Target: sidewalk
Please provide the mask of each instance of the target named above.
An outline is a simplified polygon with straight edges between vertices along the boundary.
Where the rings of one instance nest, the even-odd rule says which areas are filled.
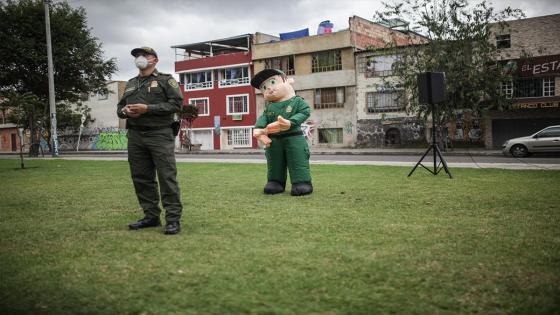
[[[368,148],[363,149],[343,148],[311,148],[311,155],[419,155],[423,155],[427,149],[427,148],[392,148],[388,149]],[[176,150],[176,155],[208,155],[221,154],[264,155],[264,149],[235,149],[233,150],[210,150],[198,151]],[[503,156],[502,152],[499,150],[473,149],[456,149],[442,152],[443,156]],[[103,151],[91,150],[86,150],[82,151],[60,151],[59,155],[96,155],[127,154],[126,150]],[[0,152],[0,155],[18,155],[18,152]],[[45,156],[50,156],[50,152],[45,152]]]

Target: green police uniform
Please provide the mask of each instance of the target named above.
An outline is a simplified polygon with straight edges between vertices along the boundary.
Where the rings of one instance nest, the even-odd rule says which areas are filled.
[[[261,129],[274,122],[281,116],[290,121],[291,125],[290,130],[268,135],[272,141],[270,146],[266,150],[268,173],[268,181],[277,182],[285,186],[288,168],[292,185],[302,183],[307,183],[311,184],[311,179],[309,163],[309,148],[301,130],[301,125],[310,115],[310,109],[306,101],[299,96],[295,96],[290,99],[282,102],[272,103],[268,103],[265,108],[263,115],[259,117],[255,125],[255,128]]]
[[[142,208],[146,219],[159,219],[161,211],[159,201],[161,196],[162,205],[166,211],[165,216],[167,222],[179,222],[182,214],[182,204],[180,198],[180,192],[176,178],[176,164],[174,151],[175,145],[175,138],[171,126],[174,119],[174,113],[180,111],[183,97],[176,81],[171,75],[155,71],[147,77],[136,76],[128,81],[122,98],[117,105],[117,115],[121,118],[127,118],[128,138],[128,158],[131,174],[137,197]],[[149,110],[137,118],[127,117],[122,111],[125,105],[139,103],[147,104]],[[158,195],[158,182],[160,190]],[[156,183],[156,173],[158,181]]]

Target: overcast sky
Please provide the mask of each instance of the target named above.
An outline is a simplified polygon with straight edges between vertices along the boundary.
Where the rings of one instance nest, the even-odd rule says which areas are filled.
[[[376,10],[382,9],[381,1],[367,0],[284,0],[278,1],[262,0],[159,0],[67,0],[72,7],[84,7],[92,34],[102,42],[106,58],[116,58],[119,69],[112,79],[117,80],[127,80],[138,74],[129,51],[134,47],[149,46],[155,49],[159,56],[158,70],[174,74],[175,54],[171,46],[224,38],[243,34],[259,32],[275,35],[309,27],[310,35],[316,34],[317,26],[321,21],[330,20],[334,25],[334,32],[348,27],[348,17],[355,15],[372,20]],[[509,6],[523,10],[527,17],[533,17],[560,13],[560,0],[490,0],[496,9],[502,9]]]

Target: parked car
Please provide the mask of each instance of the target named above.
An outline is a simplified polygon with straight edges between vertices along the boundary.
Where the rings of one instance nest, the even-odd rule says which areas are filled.
[[[533,153],[542,152],[560,152],[560,125],[553,126],[550,126],[539,131],[529,136],[521,137],[508,140],[502,145],[502,152],[506,155],[510,154],[515,157],[526,157]]]

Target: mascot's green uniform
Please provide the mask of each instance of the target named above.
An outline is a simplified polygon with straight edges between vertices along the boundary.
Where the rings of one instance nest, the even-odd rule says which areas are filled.
[[[288,169],[292,186],[291,193],[294,197],[313,193],[309,163],[309,149],[300,126],[310,115],[310,108],[303,98],[296,96],[292,86],[293,78],[287,78],[282,71],[274,69],[265,69],[255,75],[251,82],[252,86],[261,90],[267,103],[263,115],[257,121],[252,134],[266,147],[266,153],[268,172],[268,181],[264,188],[264,194],[275,194],[284,192]]]

